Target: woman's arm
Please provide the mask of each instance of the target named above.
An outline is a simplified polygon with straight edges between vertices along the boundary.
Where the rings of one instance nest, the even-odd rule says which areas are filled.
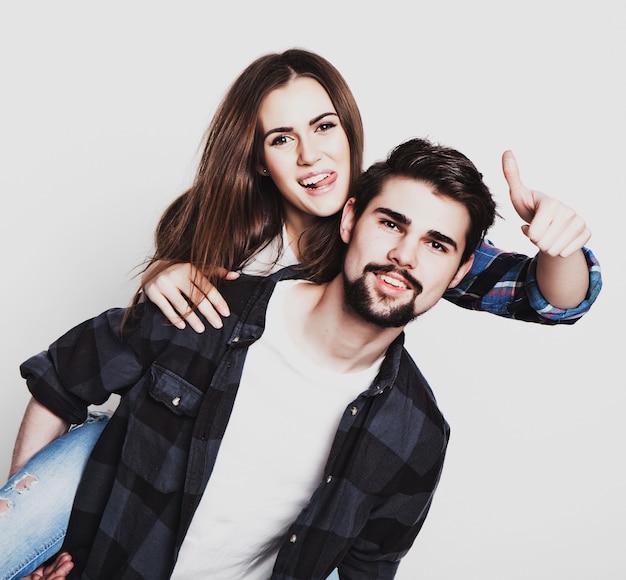
[[[206,328],[194,310],[198,310],[214,328],[222,328],[222,318],[231,315],[228,305],[220,293],[210,281],[192,265],[188,263],[173,264],[154,276],[153,272],[159,267],[159,262],[155,262],[144,273],[142,280],[143,289],[148,298],[160,309],[169,321],[179,329],[183,328],[188,324],[198,333],[203,332]],[[230,280],[237,279],[238,273],[234,272],[224,272],[224,278]]]

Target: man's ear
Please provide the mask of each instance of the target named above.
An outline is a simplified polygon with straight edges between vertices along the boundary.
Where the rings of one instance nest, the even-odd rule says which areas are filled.
[[[474,254],[472,254],[468,260],[460,266],[457,272],[452,280],[447,288],[451,288],[457,285],[470,270],[474,260]]]
[[[355,198],[351,197],[346,202],[343,209],[340,225],[340,235],[343,242],[347,244],[350,241],[355,220],[354,213],[354,206]]]

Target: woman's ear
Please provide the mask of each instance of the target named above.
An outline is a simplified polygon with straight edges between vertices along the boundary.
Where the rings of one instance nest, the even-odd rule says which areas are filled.
[[[351,197],[346,202],[343,209],[340,225],[340,235],[343,242],[347,244],[350,241],[355,222],[354,209],[355,198]]]
[[[266,165],[264,157],[261,151],[258,151],[256,157],[256,170],[258,174],[265,177],[269,176],[269,171]]]

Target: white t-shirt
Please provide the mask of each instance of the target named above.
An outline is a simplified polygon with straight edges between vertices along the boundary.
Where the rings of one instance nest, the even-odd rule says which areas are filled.
[[[268,306],[266,328],[261,338],[251,346],[247,355],[241,383],[213,472],[182,546],[172,578],[176,580],[234,579],[259,580],[269,578],[286,530],[308,503],[313,492],[323,479],[325,465],[340,419],[346,408],[357,396],[368,388],[379,370],[380,360],[367,370],[356,373],[337,373],[318,366],[296,347],[289,337],[285,322],[284,297],[294,285],[308,282],[292,280],[279,282]]]

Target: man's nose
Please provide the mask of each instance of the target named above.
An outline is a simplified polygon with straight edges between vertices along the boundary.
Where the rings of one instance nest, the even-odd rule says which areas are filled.
[[[389,258],[398,266],[408,269],[412,269],[417,266],[418,258],[418,246],[415,240],[413,240],[407,237],[398,240],[398,241],[389,253]]]

